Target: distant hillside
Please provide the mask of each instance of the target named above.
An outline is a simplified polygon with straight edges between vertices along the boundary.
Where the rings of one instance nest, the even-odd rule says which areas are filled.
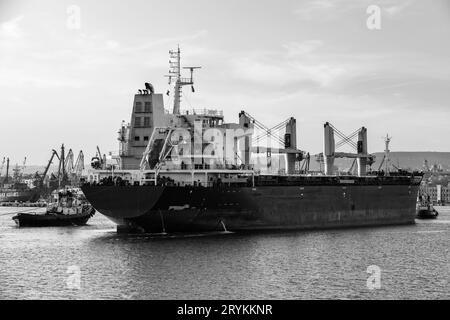
[[[406,169],[413,169],[422,170],[425,160],[427,160],[430,167],[435,164],[437,165],[441,164],[444,170],[450,170],[450,152],[391,152],[391,157],[393,164],[401,168]],[[375,153],[377,161],[373,167],[378,168],[380,162],[383,158],[384,153]]]
[[[422,170],[423,169],[424,159],[428,160],[428,164],[430,167],[435,164],[441,164],[444,170],[450,170],[450,152],[391,152],[391,160],[394,165],[399,167],[403,169]],[[342,170],[348,169],[351,165],[353,160],[351,159],[336,159],[335,164]],[[378,152],[373,154],[376,156],[376,161],[372,168],[372,169],[377,170],[383,158],[384,154]],[[320,165],[316,162],[314,156],[311,160],[311,170],[319,170]]]

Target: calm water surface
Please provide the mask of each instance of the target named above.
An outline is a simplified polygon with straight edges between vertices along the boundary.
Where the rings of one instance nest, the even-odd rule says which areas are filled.
[[[437,220],[429,221],[422,220],[411,226],[301,232],[263,233],[246,235],[238,234],[190,235],[179,237],[127,236],[115,234],[115,225],[98,213],[85,227],[45,228],[16,228],[8,213],[25,209],[0,207],[0,298],[5,299],[311,299],[450,299],[450,208],[437,207],[441,214]],[[367,286],[367,267],[376,264],[381,270],[381,289],[369,290]],[[81,276],[80,289],[70,286],[71,268],[79,268]]]

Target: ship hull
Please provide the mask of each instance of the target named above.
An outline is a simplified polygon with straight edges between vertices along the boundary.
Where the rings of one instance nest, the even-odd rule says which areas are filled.
[[[1,195],[0,196],[0,203],[7,202],[25,202],[37,200],[38,196],[39,195],[35,192],[31,191],[23,191],[25,192],[19,191],[12,191],[14,192],[7,191],[9,192],[0,191]]]
[[[88,221],[95,213],[95,209],[90,206],[81,212],[77,214],[68,215],[53,213],[40,214],[26,213],[20,213],[12,218],[15,222],[18,227],[43,227],[66,226],[80,226],[85,225]]]
[[[89,202],[101,213],[108,217],[118,225],[118,231],[132,232],[137,231],[159,233],[223,231],[281,230],[288,229],[317,229],[385,225],[412,224],[415,220],[418,185],[351,185],[347,186],[335,185],[292,186],[224,187],[219,188],[162,186],[112,186],[84,185],[82,189]]]

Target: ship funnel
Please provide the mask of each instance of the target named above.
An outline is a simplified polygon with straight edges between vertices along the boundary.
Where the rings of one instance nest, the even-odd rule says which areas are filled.
[[[152,94],[154,94],[154,89],[153,85],[149,83],[145,83],[145,88]]]

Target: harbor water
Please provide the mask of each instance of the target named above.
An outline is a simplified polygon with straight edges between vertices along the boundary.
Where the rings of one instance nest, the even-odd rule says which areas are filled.
[[[437,207],[440,214],[437,220],[416,220],[417,225],[317,231],[269,232],[250,234],[222,233],[212,234],[192,234],[180,236],[132,235],[120,235],[115,232],[115,225],[100,214],[96,214],[85,227],[17,228],[9,213],[25,209],[19,208],[0,207],[0,299],[7,299],[450,299],[450,207]]]

